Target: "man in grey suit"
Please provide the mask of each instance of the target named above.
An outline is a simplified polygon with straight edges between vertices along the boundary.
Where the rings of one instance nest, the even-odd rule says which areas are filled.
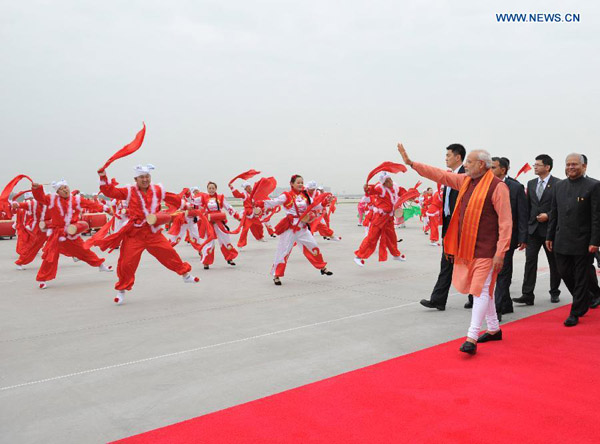
[[[566,170],[567,178],[556,185],[552,203],[551,215],[547,232],[546,248],[555,253],[557,266],[561,276],[573,298],[570,314],[563,324],[568,327],[577,325],[580,317],[586,314],[592,301],[590,272],[594,254],[598,251],[600,243],[600,182],[584,176],[584,164],[583,155],[576,153],[572,153],[566,157]]]
[[[525,252],[526,259],[522,289],[522,297],[513,298],[513,302],[529,305],[534,305],[534,291],[536,283],[538,263],[539,248],[544,248],[549,265],[550,273],[550,290],[551,302],[555,303],[559,302],[561,278],[557,268],[554,254],[546,248],[545,242],[548,222],[550,218],[552,199],[556,184],[561,181],[550,174],[553,166],[553,159],[548,155],[542,154],[537,156],[534,166],[534,172],[539,177],[528,182],[527,187],[527,198],[529,210],[527,247]]]

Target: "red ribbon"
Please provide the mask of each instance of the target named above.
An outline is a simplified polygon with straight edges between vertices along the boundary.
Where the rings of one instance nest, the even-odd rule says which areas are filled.
[[[366,184],[371,178],[380,172],[384,171],[395,174],[401,172],[406,172],[407,170],[405,165],[387,161],[381,164],[370,172],[367,178]]]
[[[123,157],[127,156],[133,153],[138,150],[141,146],[143,142],[145,136],[146,128],[145,123],[143,123],[143,128],[138,132],[133,141],[126,145],[107,160],[103,167],[100,168],[99,171],[103,171],[112,163],[116,160]]]
[[[227,185],[231,185],[235,180],[240,179],[247,180],[255,176],[261,172],[253,169],[252,169],[240,174],[232,179]]]
[[[532,168],[527,162],[518,172],[514,179],[516,179],[518,178],[520,174],[525,173],[531,170]]]

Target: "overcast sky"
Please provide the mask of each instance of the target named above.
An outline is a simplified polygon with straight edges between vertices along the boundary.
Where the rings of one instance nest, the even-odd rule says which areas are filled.
[[[152,178],[173,191],[214,180],[223,188],[231,177],[252,167],[286,184],[295,172],[331,187],[335,193],[359,193],[369,170],[385,160],[401,161],[394,145],[402,140],[413,158],[442,166],[447,144],[461,142],[469,149],[482,148],[511,159],[514,171],[540,153],[548,153],[557,160],[556,176],[564,178],[564,155],[575,150],[590,155],[590,175],[600,176],[600,56],[600,7],[598,1],[487,1],[483,0],[299,1],[200,1],[20,1],[0,0],[0,150],[0,182],[5,183],[17,173],[28,173],[41,183],[65,177],[72,186],[91,193],[97,189],[96,169],[117,150],[132,139],[144,120],[147,126],[146,142],[136,154],[116,162],[107,172],[123,183],[131,182],[133,165],[150,162],[157,166]],[[496,23],[495,13],[580,13],[580,23]],[[417,178],[412,172],[396,178],[403,185],[413,185]]]

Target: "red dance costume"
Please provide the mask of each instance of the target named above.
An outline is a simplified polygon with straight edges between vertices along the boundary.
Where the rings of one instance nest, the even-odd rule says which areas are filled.
[[[60,254],[70,257],[76,258],[94,267],[100,267],[105,259],[99,257],[84,246],[81,234],[69,235],[66,228],[79,221],[83,208],[87,208],[94,211],[103,211],[102,206],[90,200],[82,198],[80,194],[70,195],[65,199],[57,194],[45,194],[43,187],[39,186],[31,191],[38,204],[47,206],[46,216],[49,220],[46,230],[47,241],[43,249],[42,264],[37,275],[36,280],[43,283],[56,277]],[[40,284],[40,288],[45,288],[45,284]]]
[[[401,192],[399,187],[394,183],[392,188],[385,187],[380,183],[373,185],[369,185],[366,194],[371,198],[372,208],[369,222],[369,229],[367,235],[363,240],[358,250],[355,251],[356,260],[363,264],[364,260],[371,256],[377,247],[379,241],[379,261],[387,261],[387,250],[397,260],[404,260],[405,256],[400,252],[397,246],[397,238],[394,226],[394,205],[398,200]]]
[[[237,190],[230,184],[230,188],[234,197],[243,199],[244,212],[242,220],[243,224],[240,236],[237,245],[240,249],[247,245],[247,240],[248,232],[251,231],[256,240],[261,241],[264,239],[264,232],[263,225],[259,217],[255,215],[253,210],[255,206],[248,192],[244,190],[242,191]]]
[[[141,191],[137,185],[128,185],[124,187],[117,187],[115,182],[109,182],[104,175],[100,182],[100,191],[106,196],[113,199],[124,201],[124,206],[127,210],[127,223],[118,231],[105,238],[94,242],[103,250],[120,247],[120,252],[117,269],[118,281],[114,288],[120,291],[131,290],[135,281],[135,275],[143,252],[147,251],[152,255],[164,266],[180,275],[185,275],[191,271],[190,264],[182,260],[169,241],[162,233],[162,226],[155,227],[148,224],[146,218],[150,214],[155,214],[159,212],[165,195],[162,185],[151,184],[145,192]]]

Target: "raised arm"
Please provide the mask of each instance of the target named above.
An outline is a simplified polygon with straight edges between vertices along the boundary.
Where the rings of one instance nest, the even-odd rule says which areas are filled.
[[[109,181],[107,176],[104,170],[98,172],[100,180],[100,192],[106,196],[110,198],[121,200],[127,200],[128,193],[126,188],[118,187],[117,188],[115,180]]]
[[[236,198],[244,199],[245,197],[244,193],[236,189],[235,188],[231,183],[229,186],[233,196]]]
[[[50,203],[50,196],[45,194],[44,190],[42,185],[33,182],[32,187],[32,193],[34,198],[40,203],[44,205],[49,205]]]
[[[411,167],[421,176],[442,184],[454,189],[459,190],[466,178],[465,174],[458,174],[446,171],[442,169],[434,167],[424,164],[412,161],[407,154],[405,149],[400,142],[398,145],[398,150],[402,157],[405,164]]]

